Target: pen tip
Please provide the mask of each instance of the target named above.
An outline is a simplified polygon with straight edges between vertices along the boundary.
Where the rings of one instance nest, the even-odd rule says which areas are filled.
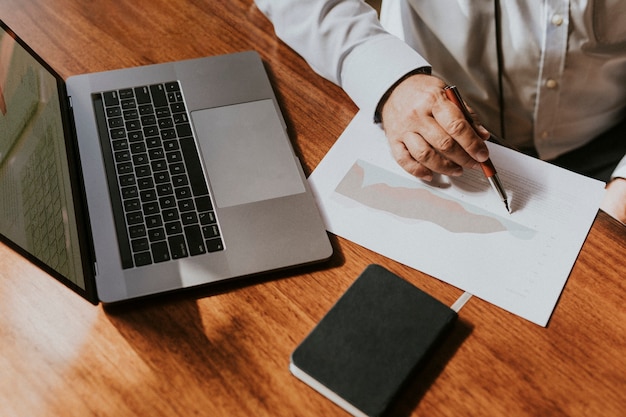
[[[504,200],[505,207],[508,213],[511,214],[511,210],[508,204],[508,201],[506,200]]]

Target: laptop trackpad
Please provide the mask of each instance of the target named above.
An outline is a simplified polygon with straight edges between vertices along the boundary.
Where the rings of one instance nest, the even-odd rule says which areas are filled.
[[[198,140],[217,206],[222,208],[301,193],[305,191],[290,144],[272,101],[264,100],[196,111],[191,113]]]

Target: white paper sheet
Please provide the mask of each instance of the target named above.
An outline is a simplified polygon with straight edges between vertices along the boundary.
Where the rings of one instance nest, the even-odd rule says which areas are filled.
[[[397,261],[426,273],[542,326],[546,326],[595,217],[604,192],[604,183],[578,175],[497,145],[489,144],[491,158],[508,193],[512,214],[508,213],[480,170],[467,170],[461,178],[440,177],[431,183],[422,182],[407,173],[392,159],[384,133],[360,112],[354,119],[309,178],[329,231]]]

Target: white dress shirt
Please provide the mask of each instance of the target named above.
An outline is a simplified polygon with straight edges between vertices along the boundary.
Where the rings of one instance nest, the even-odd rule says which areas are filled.
[[[500,135],[499,74],[493,1],[481,0],[383,0],[380,22],[375,11],[361,0],[256,0],[257,5],[273,23],[277,36],[302,56],[316,72],[342,87],[361,110],[373,115],[382,96],[398,79],[416,68],[431,66],[434,74],[459,87],[463,97],[480,116],[484,126]],[[524,1],[501,1],[501,49],[506,143],[521,149],[534,148],[542,159],[550,159],[583,145],[621,120],[626,113],[626,2],[622,0],[558,0]],[[626,178],[626,156],[612,175]]]

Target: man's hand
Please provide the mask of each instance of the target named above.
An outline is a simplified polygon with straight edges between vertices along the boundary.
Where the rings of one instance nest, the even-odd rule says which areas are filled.
[[[604,211],[626,225],[626,179],[622,178],[616,178],[607,184],[605,195],[600,207]]]
[[[407,78],[394,88],[382,109],[383,128],[389,141],[392,154],[398,163],[408,172],[417,177],[428,181],[432,180],[433,172],[453,176],[460,176],[464,168],[473,168],[488,158],[488,151],[484,142],[490,135],[488,131],[478,123],[471,124],[466,121],[461,110],[447,98],[443,90],[446,85],[440,78],[424,74],[417,74]]]

